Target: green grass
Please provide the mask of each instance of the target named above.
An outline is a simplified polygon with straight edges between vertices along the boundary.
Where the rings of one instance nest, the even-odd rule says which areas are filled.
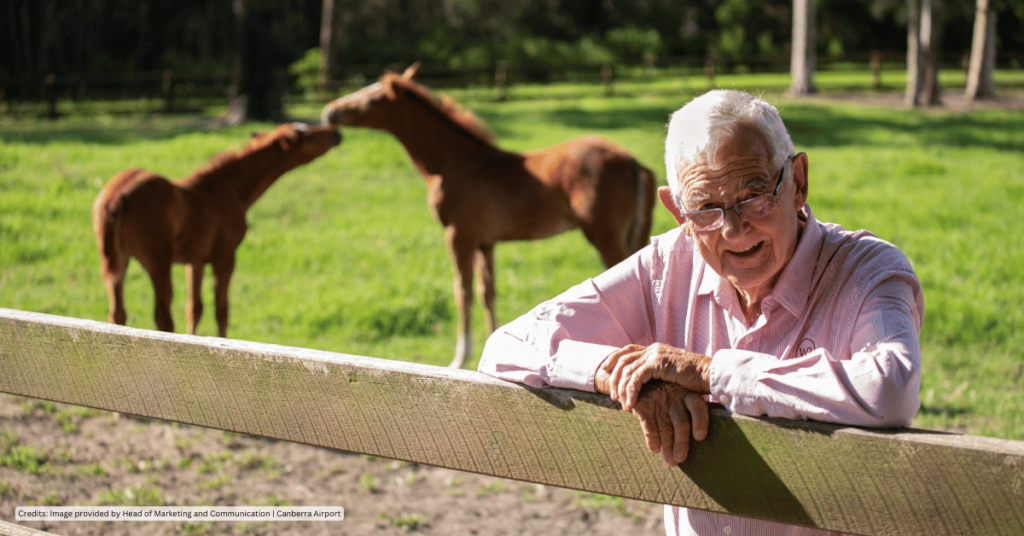
[[[780,108],[797,146],[810,156],[810,204],[819,220],[837,222],[849,229],[866,228],[903,249],[911,259],[925,289],[923,407],[914,426],[962,429],[974,433],[1024,440],[1024,356],[1024,268],[1024,130],[1021,110],[962,113],[905,110],[787,99],[781,95],[789,79],[782,75],[717,76],[716,84],[758,92]],[[232,338],[445,365],[453,353],[456,330],[450,265],[441,228],[428,211],[424,184],[397,141],[386,133],[348,128],[342,146],[283,177],[249,212],[250,229],[240,248],[230,293]],[[130,115],[106,116],[99,112],[52,122],[0,115],[0,307],[105,321],[107,305],[90,220],[91,203],[101,186],[121,168],[144,167],[174,178],[188,174],[218,152],[241,146],[251,131],[271,124],[205,131],[197,118]],[[702,75],[617,83],[614,97],[605,99],[600,85],[513,86],[509,102],[495,103],[491,89],[473,88],[449,92],[489,123],[501,147],[520,151],[546,146],[588,133],[601,133],[630,149],[665,182],[662,161],[664,129],[669,113],[707,87]],[[598,255],[577,231],[545,241],[500,244],[496,251],[499,322],[511,320],[541,301],[602,270]],[[125,289],[130,326],[152,329],[152,289],[145,271],[133,260]],[[818,84],[835,92],[870,79],[867,73],[821,72]],[[175,267],[174,318],[178,332],[184,332],[184,268]],[[216,334],[210,274],[203,293],[207,308],[198,333]],[[483,315],[479,304],[474,310],[474,365],[484,342]],[[295,117],[318,117],[320,104],[297,104],[289,110]],[[657,208],[653,232],[663,233],[674,226],[667,212]],[[885,84],[902,85],[898,72],[885,73]],[[1019,86],[1020,76],[1009,72],[998,79]],[[950,88],[963,73],[944,72]]]
[[[20,439],[16,434],[5,429],[0,429],[0,467],[7,467],[16,471],[34,475],[47,471],[51,468],[49,455],[44,451],[34,446],[22,445]]]

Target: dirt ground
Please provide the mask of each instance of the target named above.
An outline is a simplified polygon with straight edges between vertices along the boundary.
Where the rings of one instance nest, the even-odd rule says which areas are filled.
[[[1015,110],[1024,110],[1024,92],[1014,88],[1000,88],[996,98],[973,101],[966,99],[961,91],[946,91],[942,96],[942,105],[922,108],[923,111],[932,113],[963,112],[998,109]],[[869,93],[857,92],[841,93],[831,92],[829,93],[805,96],[800,99],[809,102],[821,101],[826,102],[846,102],[864,105],[897,109],[906,108],[903,102],[904,94],[896,92],[887,92]]]
[[[80,506],[122,505],[215,506],[344,506],[345,520],[337,522],[206,522],[190,524],[175,522],[19,522],[23,526],[63,535],[194,534],[323,534],[526,535],[530,534],[663,535],[662,506],[638,501],[616,499],[569,490],[353,454],[160,421],[147,421],[112,413],[0,394],[0,520],[14,523],[14,507],[27,505]]]

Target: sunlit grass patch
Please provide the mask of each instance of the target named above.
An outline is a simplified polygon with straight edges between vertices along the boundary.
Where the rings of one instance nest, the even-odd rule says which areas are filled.
[[[105,490],[101,492],[98,500],[95,506],[166,506],[167,502],[160,492],[159,488],[155,487],[148,487],[136,486],[118,490]]]
[[[811,206],[817,219],[869,230],[900,247],[909,256],[925,290],[923,408],[914,424],[1024,440],[1022,384],[1013,382],[1024,346],[1024,249],[1016,246],[1024,227],[1024,110],[999,110],[962,113],[912,110],[789,99],[783,96],[784,77],[751,74],[715,80],[760,93],[778,106],[799,150],[809,153]],[[249,231],[241,246],[230,295],[232,338],[446,366],[453,353],[456,331],[451,269],[441,226],[428,211],[424,182],[397,141],[387,133],[343,127],[345,142],[324,156],[283,176],[249,211]],[[253,129],[270,129],[265,123],[205,132],[177,119],[124,117],[105,125],[76,120],[6,122],[0,134],[0,294],[3,307],[105,321],[107,302],[99,271],[99,257],[90,226],[90,205],[102,185],[121,168],[144,167],[171,177],[185,176],[220,151],[240,147]],[[516,86],[509,101],[498,103],[481,91],[445,90],[489,123],[503,149],[526,151],[595,132],[628,148],[664,182],[663,145],[667,115],[707,87],[700,75],[617,84],[615,97],[604,97],[599,85]],[[603,269],[596,251],[577,230],[543,241],[501,243],[495,248],[498,322],[508,321]],[[146,273],[133,260],[125,287],[130,326],[152,329],[153,289]],[[180,265],[172,273],[175,289],[172,312],[180,333],[184,325],[185,279]],[[474,367],[486,337],[483,313],[479,303],[473,314]],[[215,334],[211,275],[203,292],[207,308],[198,333]],[[663,233],[675,225],[666,210],[655,208],[653,233]],[[848,85],[850,73],[823,73],[820,82],[825,88]],[[52,402],[25,402],[24,417],[58,410]],[[64,420],[69,432],[82,425],[73,412]],[[318,108],[305,104],[298,117],[316,117]],[[225,436],[229,449],[239,440]]]

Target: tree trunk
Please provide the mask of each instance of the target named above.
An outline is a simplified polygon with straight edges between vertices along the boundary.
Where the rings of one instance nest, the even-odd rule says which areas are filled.
[[[241,4],[241,29],[239,37],[239,52],[238,97],[245,96],[245,119],[260,121],[280,121],[284,119],[282,92],[281,84],[276,72],[279,67],[274,54],[274,44],[268,37],[273,14],[273,2],[256,0],[235,0],[236,9]],[[236,17],[240,10],[235,9]]]
[[[228,89],[228,95],[229,101],[235,101],[239,96],[241,82],[242,60],[242,41],[243,25],[245,14],[245,5],[244,0],[232,0],[232,9],[234,17],[234,38],[235,44],[232,61],[231,83]]]
[[[321,57],[321,71],[319,81],[320,90],[324,92],[328,91],[329,84],[333,77],[332,61],[334,60],[334,56],[332,52],[332,36],[334,24],[334,8],[335,0],[322,0],[322,15],[320,29],[320,36],[319,40]]]
[[[908,27],[907,40],[908,44],[907,53],[907,80],[904,103],[909,106],[917,107],[920,103],[920,93],[923,77],[920,48],[920,0],[907,0],[907,15]]]
[[[974,26],[973,39],[965,95],[968,100],[988,99],[996,97],[993,75],[995,65],[996,15],[991,6],[990,0],[977,0],[976,15]]]
[[[816,33],[815,0],[793,0],[793,27],[791,61],[791,76],[792,80],[789,92],[793,97],[817,92],[813,77],[816,66],[816,53],[815,49]]]
[[[922,0],[920,32],[921,50],[921,60],[924,65],[924,73],[921,97],[921,102],[927,106],[936,106],[942,104],[942,88],[938,77],[941,65],[940,59],[941,19],[935,12],[935,5],[938,0]]]

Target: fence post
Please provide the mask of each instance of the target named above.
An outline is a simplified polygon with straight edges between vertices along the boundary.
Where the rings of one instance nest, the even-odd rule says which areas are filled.
[[[613,84],[614,76],[614,71],[612,63],[608,62],[603,64],[602,69],[602,81],[604,88],[604,93],[606,97],[612,96],[614,92]]]
[[[656,68],[657,58],[656,53],[652,50],[646,50],[643,55],[643,62],[645,66],[645,73],[648,78],[653,78],[656,74]]]
[[[704,71],[709,89],[714,88],[715,84],[714,80],[715,74],[715,69],[714,58],[712,54],[709,54],[706,58],[704,66]]]
[[[881,72],[882,54],[878,51],[873,51],[870,58],[870,66],[872,74],[872,86],[874,89],[878,89],[882,87]]]
[[[55,74],[52,73],[47,75],[45,80],[47,101],[48,101],[48,117],[51,119],[57,119],[58,115],[56,107],[57,96],[56,85],[56,79]]]
[[[173,71],[171,70],[165,70],[163,74],[162,85],[162,92],[165,99],[165,112],[169,113],[173,112],[174,104]]]
[[[495,76],[495,84],[497,91],[497,102],[505,101],[507,97],[507,63],[504,61],[498,61],[496,65]]]

